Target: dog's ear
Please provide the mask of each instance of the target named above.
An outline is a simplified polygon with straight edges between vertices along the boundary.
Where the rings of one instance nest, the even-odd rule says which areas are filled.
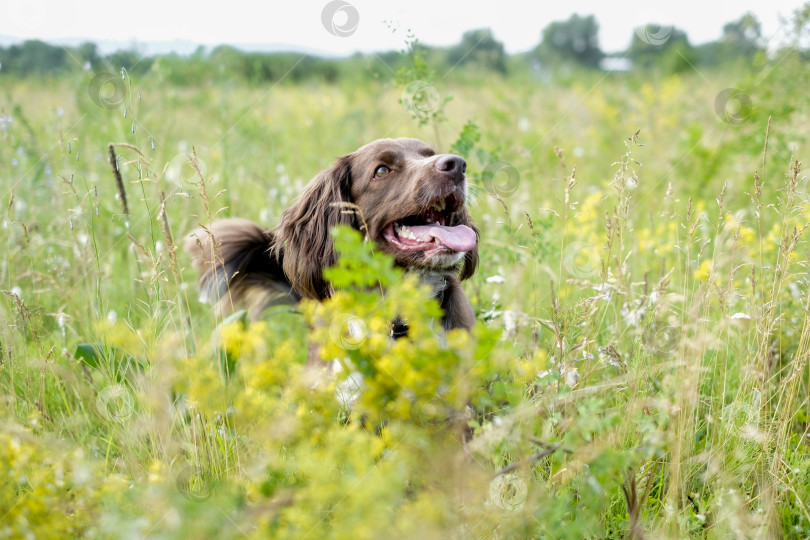
[[[276,256],[281,259],[284,272],[296,292],[304,297],[321,300],[331,296],[330,285],[323,279],[323,269],[335,265],[338,259],[329,230],[337,225],[347,225],[358,228],[358,220],[351,206],[351,154],[338,159],[334,168],[321,173],[311,181],[296,204],[284,211],[280,225],[276,231],[277,239],[275,247]]]
[[[467,279],[473,276],[477,268],[479,261],[479,245],[477,241],[474,248],[466,253],[462,262],[463,265],[459,276],[462,281]],[[465,208],[461,215],[461,223],[471,228],[475,233],[477,239],[480,239],[480,235],[479,231],[472,222],[467,209]]]

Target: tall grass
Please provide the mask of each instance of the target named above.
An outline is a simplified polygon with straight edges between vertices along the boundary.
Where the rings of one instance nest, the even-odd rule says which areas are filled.
[[[800,165],[807,135],[804,104],[781,107],[799,89],[806,66],[794,58],[750,74],[714,74],[716,85],[695,74],[645,80],[629,75],[567,86],[521,80],[479,84],[434,82],[444,113],[420,124],[401,106],[401,83],[355,88],[282,84],[267,90],[230,85],[192,90],[165,85],[158,72],[135,81],[125,75],[125,100],[110,109],[95,105],[81,79],[4,81],[0,87],[1,126],[0,166],[5,196],[0,273],[0,423],[0,536],[333,537],[805,537],[810,534],[807,442],[808,399],[807,182]],[[177,244],[184,233],[224,215],[245,216],[272,226],[309,179],[340,155],[381,136],[413,136],[467,150],[473,215],[482,232],[480,271],[465,285],[481,321],[474,334],[433,332],[436,310],[423,291],[352,234],[338,232],[343,264],[332,276],[342,292],[331,302],[270,311],[263,320],[223,319],[196,299],[194,273]],[[756,105],[739,124],[724,123],[713,110],[717,93],[750,77],[762,81],[749,91]],[[344,368],[335,372],[313,370],[305,364],[311,341]],[[387,323],[397,314],[407,314],[413,334],[406,340],[387,340]],[[382,296],[361,285],[379,282],[389,293]]]

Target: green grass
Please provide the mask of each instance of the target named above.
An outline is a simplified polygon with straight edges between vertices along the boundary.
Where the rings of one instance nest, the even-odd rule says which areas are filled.
[[[806,65],[791,55],[737,72],[667,76],[582,74],[565,84],[463,71],[429,79],[442,99],[441,117],[419,122],[402,105],[404,83],[251,86],[238,83],[192,88],[169,85],[158,70],[122,83],[123,104],[102,108],[88,95],[89,76],[0,81],[0,125],[0,173],[4,196],[0,269],[0,536],[202,537],[377,538],[382,537],[615,538],[626,537],[807,537],[810,533],[810,462],[807,458],[808,399],[807,252],[808,187],[800,166],[807,145]],[[440,337],[430,329],[434,313],[415,284],[402,278],[350,236],[341,239],[345,268],[333,276],[345,288],[331,303],[269,312],[262,322],[222,321],[198,299],[190,261],[177,247],[185,233],[219,216],[241,216],[273,226],[311,177],[341,156],[375,138],[420,137],[441,149],[466,148],[473,216],[481,231],[481,267],[465,287],[481,322],[474,333]],[[347,377],[345,369],[332,380],[304,368],[310,340],[328,357],[349,358],[367,385],[350,413],[335,399],[335,385]],[[754,103],[730,123],[717,117],[715,98],[726,88],[740,88]],[[409,315],[414,335],[393,344],[385,339],[387,322],[395,312]],[[125,216],[107,154],[114,142],[129,209]],[[347,315],[363,322],[366,338],[356,346],[341,339]],[[388,285],[386,298],[350,286],[361,280]]]

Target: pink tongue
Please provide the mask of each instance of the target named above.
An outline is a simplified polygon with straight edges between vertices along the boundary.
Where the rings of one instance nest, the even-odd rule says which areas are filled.
[[[468,252],[476,246],[477,240],[475,233],[472,229],[464,225],[459,225],[451,227],[436,224],[431,225],[417,226],[408,226],[412,233],[421,241],[426,242],[430,242],[434,237],[438,239],[441,244],[455,251],[462,252]]]

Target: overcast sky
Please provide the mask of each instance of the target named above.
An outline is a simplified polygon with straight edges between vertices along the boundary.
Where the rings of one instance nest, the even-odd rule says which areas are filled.
[[[503,42],[508,53],[527,51],[539,42],[541,29],[552,21],[567,19],[572,13],[595,14],[600,26],[600,44],[606,52],[622,50],[629,44],[634,28],[653,21],[685,29],[693,45],[719,38],[724,24],[738,19],[747,11],[754,12],[763,25],[763,36],[779,41],[785,30],[780,24],[780,17],[787,18],[802,4],[802,0],[740,0],[724,5],[712,0],[682,0],[664,3],[638,0],[586,0],[577,2],[508,0],[474,2],[458,0],[322,0],[276,1],[221,0],[207,5],[205,1],[142,0],[122,2],[103,0],[1,0],[0,5],[0,36],[24,39],[64,40],[74,38],[105,42],[105,47],[178,41],[177,48],[183,52],[188,49],[188,42],[207,45],[227,43],[248,48],[285,46],[339,55],[361,52],[401,49],[408,28],[426,45],[449,45],[458,43],[463,32],[475,28],[491,28],[496,39]]]

